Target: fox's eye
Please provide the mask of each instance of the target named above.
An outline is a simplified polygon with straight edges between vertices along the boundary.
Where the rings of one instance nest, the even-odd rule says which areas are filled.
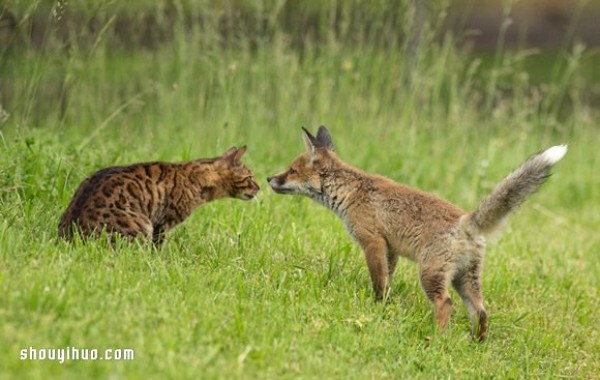
[[[295,174],[296,172],[296,170],[290,167],[288,171],[288,174]]]

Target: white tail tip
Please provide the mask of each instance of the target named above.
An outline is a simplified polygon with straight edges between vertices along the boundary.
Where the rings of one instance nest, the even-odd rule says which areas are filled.
[[[551,147],[542,152],[542,157],[552,165],[554,164],[563,158],[567,151],[567,145],[563,144],[564,145],[559,145]]]

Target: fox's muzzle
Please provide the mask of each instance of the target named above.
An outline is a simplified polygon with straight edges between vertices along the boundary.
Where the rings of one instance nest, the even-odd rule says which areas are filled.
[[[287,188],[285,187],[281,176],[274,176],[270,177],[266,177],[269,185],[276,193],[283,194],[287,194],[294,193],[293,189]]]
[[[277,187],[278,189],[281,185],[281,184],[277,177],[272,176],[268,176],[270,177],[267,177],[267,181],[270,187],[277,191]]]

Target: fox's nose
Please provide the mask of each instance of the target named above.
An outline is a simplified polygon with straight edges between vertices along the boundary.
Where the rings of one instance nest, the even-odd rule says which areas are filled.
[[[267,182],[270,182],[273,177],[269,177],[271,176],[267,177]]]

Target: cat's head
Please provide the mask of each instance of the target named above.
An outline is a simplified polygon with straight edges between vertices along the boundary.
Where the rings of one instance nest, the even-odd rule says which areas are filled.
[[[247,150],[247,146],[242,146],[241,148],[233,147],[228,150],[224,153],[219,161],[223,164],[226,172],[226,180],[229,194],[231,197],[243,200],[252,200],[258,192],[260,188],[256,181],[252,172],[245,164],[241,162],[241,158]]]

